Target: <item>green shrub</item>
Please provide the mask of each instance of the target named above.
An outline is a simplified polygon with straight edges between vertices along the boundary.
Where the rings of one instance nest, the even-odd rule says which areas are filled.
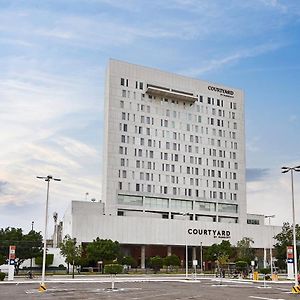
[[[163,261],[164,265],[168,266],[172,266],[172,267],[176,266],[180,266],[180,261],[179,257],[173,254],[174,255],[166,256]]]
[[[123,266],[119,264],[107,264],[109,265],[105,265],[104,269],[104,273],[107,274],[117,274],[122,273],[123,269]]]
[[[129,256],[124,256],[121,260],[121,264],[124,265],[130,266],[133,267],[137,267],[137,263],[136,261],[133,257]]]
[[[246,270],[248,266],[248,263],[245,261],[238,261],[234,264],[236,265],[236,269],[240,271]]]
[[[153,269],[155,273],[159,271],[160,271],[160,270],[163,266],[163,259],[159,256],[155,256],[150,258],[150,265],[152,269]]]
[[[0,281],[3,281],[6,275],[5,273],[1,272],[0,273]]]
[[[270,274],[271,272],[270,268],[263,268],[259,270],[260,273],[265,274]]]

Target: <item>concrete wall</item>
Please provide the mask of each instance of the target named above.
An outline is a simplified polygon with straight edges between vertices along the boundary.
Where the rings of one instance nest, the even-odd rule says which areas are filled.
[[[72,202],[73,209],[72,220],[72,229],[73,237],[76,237],[77,242],[90,242],[97,237],[105,239],[109,239],[116,240],[122,244],[153,245],[185,245],[186,243],[191,246],[199,246],[202,241],[202,246],[209,246],[215,243],[219,243],[224,239],[229,240],[231,244],[236,245],[236,243],[244,237],[252,238],[254,241],[253,247],[258,248],[270,247],[271,239],[274,244],[272,237],[281,231],[281,227],[277,226],[253,225],[192,221],[184,219],[165,219],[123,216],[107,215],[98,214],[96,209],[91,210],[90,203],[84,203]],[[79,205],[80,209],[75,207]]]

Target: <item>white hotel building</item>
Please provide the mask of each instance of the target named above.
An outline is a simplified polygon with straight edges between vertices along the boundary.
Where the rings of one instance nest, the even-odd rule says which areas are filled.
[[[119,241],[125,251],[138,259],[143,268],[145,264],[145,258],[157,254],[163,256],[174,252],[184,260],[184,245],[188,243],[191,259],[197,258],[197,249],[200,245],[207,246],[225,239],[234,244],[245,236],[253,239],[255,248],[269,248],[271,237],[280,231],[280,227],[264,226],[264,215],[247,215],[245,167],[244,95],[242,90],[115,60],[110,60],[106,74],[103,166],[102,202],[94,203],[73,201],[64,218],[64,231],[82,242],[89,242],[97,237],[110,239]]]

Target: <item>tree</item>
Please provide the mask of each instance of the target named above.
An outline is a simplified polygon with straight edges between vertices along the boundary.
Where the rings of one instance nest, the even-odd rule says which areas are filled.
[[[223,261],[227,256],[227,260],[233,257],[234,255],[234,250],[232,246],[229,241],[224,240],[219,244],[214,244],[210,247],[209,247],[205,253],[205,257],[207,260],[214,261],[221,259]]]
[[[251,248],[251,246],[254,242],[253,239],[247,237],[245,237],[240,240],[240,241],[237,242],[237,253],[238,259],[242,261],[246,261],[249,265],[252,259],[253,261],[255,257],[255,252],[253,248]]]
[[[117,241],[113,241],[109,239],[100,239],[98,236],[93,242],[87,245],[86,252],[87,258],[90,264],[96,265],[98,261],[103,261],[104,266],[107,263],[117,259],[120,253],[120,246],[118,242]]]
[[[282,227],[282,231],[274,237],[277,241],[278,242],[274,245],[275,249],[276,256],[277,262],[276,261],[277,266],[281,269],[286,269],[286,261],[287,255],[286,250],[287,246],[289,246],[293,245],[293,231],[292,224],[291,226],[288,222],[284,222]],[[298,224],[296,224],[296,240],[300,240],[300,228]],[[299,250],[297,246],[297,254]]]
[[[120,261],[122,265],[125,265],[133,267],[137,267],[137,261],[131,256],[125,256],[121,258]]]
[[[163,266],[163,259],[159,256],[155,256],[150,258],[150,265],[152,269],[153,269],[155,273],[159,271]]]
[[[5,229],[0,229],[0,256],[8,257],[9,247],[11,245],[16,245],[16,261],[15,265],[16,273],[18,274],[19,269],[22,263],[27,259],[33,258],[41,255],[43,243],[42,242],[43,238],[40,232],[36,232],[33,230],[28,233],[24,235],[21,228],[15,228],[9,227]]]
[[[65,257],[65,261],[67,262],[68,266],[68,274],[69,272],[69,265],[70,263],[73,267],[72,277],[74,278],[74,266],[76,265],[80,265],[81,263],[82,249],[80,245],[76,247],[76,239],[72,239],[69,235],[65,235],[63,242],[60,245],[60,251],[61,255]]]
[[[167,256],[165,257],[163,262],[167,267],[171,267],[171,269],[174,267],[180,266],[180,261],[179,257],[174,254],[173,255]]]
[[[46,254],[46,266],[48,266],[52,264],[53,264],[54,256],[54,254]],[[35,264],[41,266],[43,263],[43,256],[37,256],[35,259]]]

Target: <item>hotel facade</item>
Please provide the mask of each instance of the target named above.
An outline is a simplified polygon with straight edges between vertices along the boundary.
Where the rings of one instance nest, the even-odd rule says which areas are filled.
[[[97,237],[118,240],[127,254],[135,256],[143,269],[146,257],[157,255],[165,256],[174,253],[183,258],[185,245],[189,247],[190,260],[199,258],[198,248],[227,240],[234,244],[245,236],[254,239],[254,248],[269,248],[273,236],[280,231],[280,227],[264,226],[264,215],[247,215],[245,164],[244,92],[238,89],[115,60],[110,60],[107,69],[104,100],[105,106],[102,197],[101,202],[92,203],[73,201],[64,218],[64,231],[81,242],[89,242]]]

